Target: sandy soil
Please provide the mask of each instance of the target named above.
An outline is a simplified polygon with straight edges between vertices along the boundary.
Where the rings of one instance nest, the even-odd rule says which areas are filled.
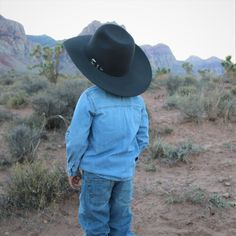
[[[198,187],[209,193],[218,192],[220,195],[228,193],[228,201],[236,202],[236,150],[228,147],[236,147],[236,124],[219,121],[215,122],[205,122],[198,124],[192,122],[184,123],[180,113],[176,110],[167,111],[162,107],[165,101],[165,91],[150,91],[143,95],[152,118],[151,124],[152,129],[160,129],[165,126],[174,129],[171,134],[160,135],[165,142],[174,144],[185,140],[190,140],[195,144],[205,148],[205,151],[198,155],[193,156],[188,163],[181,163],[170,166],[159,160],[152,160],[147,152],[144,153],[138,164],[135,179],[135,184],[133,206],[133,229],[137,236],[232,236],[236,235],[236,207],[230,207],[226,209],[214,208],[200,204],[195,204],[184,202],[176,204],[167,203],[167,196],[176,191],[182,192],[186,189],[193,187]],[[59,204],[52,205],[43,211],[28,213],[27,217],[17,216],[5,220],[0,223],[0,235],[52,236],[63,236],[82,235],[81,229],[77,222],[78,196],[76,192],[71,198],[65,200]],[[39,158],[43,158],[51,165],[56,162],[64,163],[65,159],[65,151],[64,138],[63,134],[51,132],[49,136],[49,140],[41,143],[39,150]],[[1,184],[7,179],[8,173],[8,169],[0,172]],[[23,110],[20,115],[27,115],[29,111]],[[5,126],[0,126],[1,134],[4,132]],[[3,144],[1,141],[0,148],[4,150]]]

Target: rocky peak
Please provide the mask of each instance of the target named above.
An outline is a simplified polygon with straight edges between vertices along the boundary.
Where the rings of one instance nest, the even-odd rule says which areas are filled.
[[[97,29],[102,25],[107,23],[119,25],[119,24],[118,24],[114,21],[110,22],[102,23],[99,21],[95,20],[93,21],[85,27],[79,35],[90,35],[94,34]],[[122,27],[125,29],[126,29],[124,25],[120,25]]]
[[[176,63],[176,59],[171,50],[167,45],[161,43],[154,46],[146,45],[141,46],[141,47],[146,54],[150,61],[153,68],[168,68],[172,69],[175,63]]]
[[[192,55],[193,56],[188,57],[186,60],[186,62],[193,63],[198,63],[202,61],[203,59],[200,58],[200,57]]]
[[[19,23],[15,21],[7,19],[1,15],[0,20],[0,53],[5,53],[14,55],[23,56],[28,53],[27,43],[27,39],[25,34],[24,27]]]

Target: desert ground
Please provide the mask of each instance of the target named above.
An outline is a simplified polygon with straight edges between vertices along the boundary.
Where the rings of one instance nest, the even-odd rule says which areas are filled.
[[[221,119],[214,122],[206,120],[198,123],[192,121],[184,122],[181,113],[176,109],[167,110],[163,106],[166,100],[166,90],[160,89],[146,91],[143,96],[148,108],[150,116],[150,130],[159,130],[158,137],[164,142],[172,144],[190,140],[205,151],[192,155],[187,162],[179,162],[171,165],[160,159],[151,158],[149,150],[144,152],[137,165],[134,181],[133,207],[133,221],[132,228],[137,236],[236,236],[236,209],[235,205],[236,199],[236,123],[230,122],[225,122]],[[34,210],[21,214],[16,213],[12,216],[1,220],[0,225],[0,235],[25,236],[83,236],[82,231],[77,221],[78,199],[79,191],[74,193],[68,198],[64,199],[59,203],[54,203],[42,210]],[[38,150],[38,158],[44,158],[49,166],[58,163],[65,164],[65,154],[64,131],[48,131],[48,139],[41,141]],[[231,204],[227,207],[217,207],[209,201],[197,201],[198,191],[203,191],[207,197],[214,193]],[[0,156],[8,152],[3,136],[7,129],[8,125],[5,121],[0,127],[0,145],[1,151]],[[14,114],[23,117],[29,116],[32,111],[30,107],[18,109],[10,109]],[[9,179],[10,168],[2,168],[0,172],[1,187]],[[192,199],[183,197],[185,193],[193,191]],[[171,132],[165,132],[168,128]]]

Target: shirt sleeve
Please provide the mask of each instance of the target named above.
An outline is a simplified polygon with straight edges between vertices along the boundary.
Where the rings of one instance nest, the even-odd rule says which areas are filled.
[[[92,107],[90,102],[86,93],[83,93],[80,97],[78,101],[69,127],[67,130],[65,137],[66,145],[67,167],[67,172],[68,176],[74,176],[78,174],[80,162],[88,146],[88,138],[90,129],[92,122]]]
[[[148,116],[145,105],[144,106],[142,110],[142,114],[141,123],[138,131],[136,136],[140,151],[140,153],[144,151],[144,149],[148,146],[149,142],[149,133],[148,135],[149,127],[149,123]]]

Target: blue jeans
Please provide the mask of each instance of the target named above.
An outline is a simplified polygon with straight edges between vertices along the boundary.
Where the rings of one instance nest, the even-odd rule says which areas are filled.
[[[131,225],[132,215],[131,209],[132,195],[132,186],[133,188],[132,180],[124,181],[114,181],[102,178],[94,174],[88,172],[84,172],[82,178],[82,184],[80,196],[80,203],[78,215],[79,222],[82,227],[84,231],[84,236],[134,236],[134,233],[130,230]]]

